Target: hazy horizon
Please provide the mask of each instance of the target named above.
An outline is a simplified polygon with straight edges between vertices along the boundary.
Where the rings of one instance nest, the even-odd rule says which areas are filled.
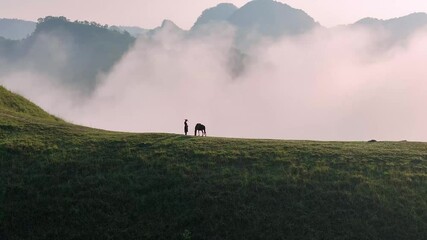
[[[427,38],[427,31],[422,30],[403,45],[396,45],[385,51],[373,51],[384,36],[376,36],[362,29],[349,29],[330,32],[316,29],[298,37],[284,37],[273,41],[266,38],[246,51],[252,57],[246,64],[246,71],[235,79],[230,75],[228,57],[233,45],[234,34],[232,28],[215,37],[187,38],[166,29],[156,34],[152,40],[141,38],[108,75],[101,75],[102,82],[90,97],[82,102],[79,96],[74,94],[72,90],[43,74],[36,71],[17,70],[1,78],[0,82],[8,88],[21,94],[38,104],[49,112],[74,123],[102,129],[133,132],[158,132],[181,133],[184,119],[190,119],[190,129],[199,121],[207,126],[208,136],[255,138],[330,140],[366,140],[374,138],[384,140],[427,140],[424,134],[427,130],[424,120],[427,116],[424,104],[427,88],[423,64],[426,60],[424,43]],[[50,51],[66,58],[69,53],[58,45],[52,45]]]
[[[183,29],[189,29],[204,10],[223,2],[228,2],[240,7],[250,1],[244,0],[232,0],[228,1],[208,0],[199,1],[183,0],[179,1],[165,0],[156,1],[144,0],[134,0],[110,1],[106,2],[101,0],[50,0],[38,1],[16,0],[0,0],[0,18],[13,18],[34,21],[41,17],[50,16],[64,16],[73,20],[82,20],[95,21],[102,24],[132,26],[136,26],[144,28],[153,28],[159,26],[164,19],[170,19]],[[310,0],[288,0],[279,2],[285,3],[295,8],[304,10],[321,24],[327,27],[353,23],[365,17],[370,17],[386,19],[403,16],[416,12],[427,12],[427,2],[422,0],[405,1],[401,0],[378,0],[374,1],[364,0],[345,0],[341,1],[327,0],[322,1]]]

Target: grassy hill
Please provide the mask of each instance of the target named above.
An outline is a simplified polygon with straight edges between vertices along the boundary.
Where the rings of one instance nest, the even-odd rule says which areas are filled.
[[[4,88],[5,87],[0,86],[0,111],[3,115],[7,114],[11,117],[14,116],[34,118],[41,118],[47,120],[52,120],[59,121],[59,119],[47,113],[39,107],[21,96],[11,92]]]
[[[24,99],[0,88],[0,239],[388,239],[427,239],[427,143],[393,142],[369,143],[357,142],[325,142],[254,140],[214,138],[198,138],[167,134],[138,134],[107,132],[68,124],[51,116]]]

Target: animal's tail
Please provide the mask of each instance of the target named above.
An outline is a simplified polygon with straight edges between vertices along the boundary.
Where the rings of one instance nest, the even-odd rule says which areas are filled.
[[[206,133],[206,129],[205,127],[203,131],[205,136],[207,136]]]
[[[198,135],[197,134],[197,126],[195,127],[194,136]]]

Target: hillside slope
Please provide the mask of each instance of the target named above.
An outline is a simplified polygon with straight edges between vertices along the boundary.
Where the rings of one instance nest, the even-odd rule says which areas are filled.
[[[0,96],[16,103],[0,107],[0,239],[388,239],[425,239],[427,232],[427,145],[423,143],[385,143],[284,141],[186,137],[180,135],[115,133],[77,126],[54,120],[33,111],[22,114],[21,98],[2,90]]]
[[[47,113],[39,107],[23,97],[11,92],[4,88],[5,87],[0,86],[0,113],[5,114],[12,116],[21,116],[19,117],[26,116],[32,118],[41,118],[47,120],[51,120],[60,121],[59,119]]]

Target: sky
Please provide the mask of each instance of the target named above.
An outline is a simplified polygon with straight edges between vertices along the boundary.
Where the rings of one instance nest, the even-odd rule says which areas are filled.
[[[222,2],[230,2],[239,7],[243,6],[248,0],[231,0],[227,1],[215,0],[114,0],[0,0],[0,18],[15,18],[29,20],[36,20],[40,17],[51,16],[65,16],[72,20],[84,20],[95,21],[104,24],[117,25],[138,26],[146,28],[153,28],[160,25],[163,19],[170,19],[182,28],[189,29],[203,10],[214,6]],[[279,2],[287,3],[295,8],[303,9],[321,24],[328,27],[352,23],[364,17],[373,17],[385,19],[402,16],[415,12],[427,12],[427,1],[422,0],[311,0],[288,0]]]

